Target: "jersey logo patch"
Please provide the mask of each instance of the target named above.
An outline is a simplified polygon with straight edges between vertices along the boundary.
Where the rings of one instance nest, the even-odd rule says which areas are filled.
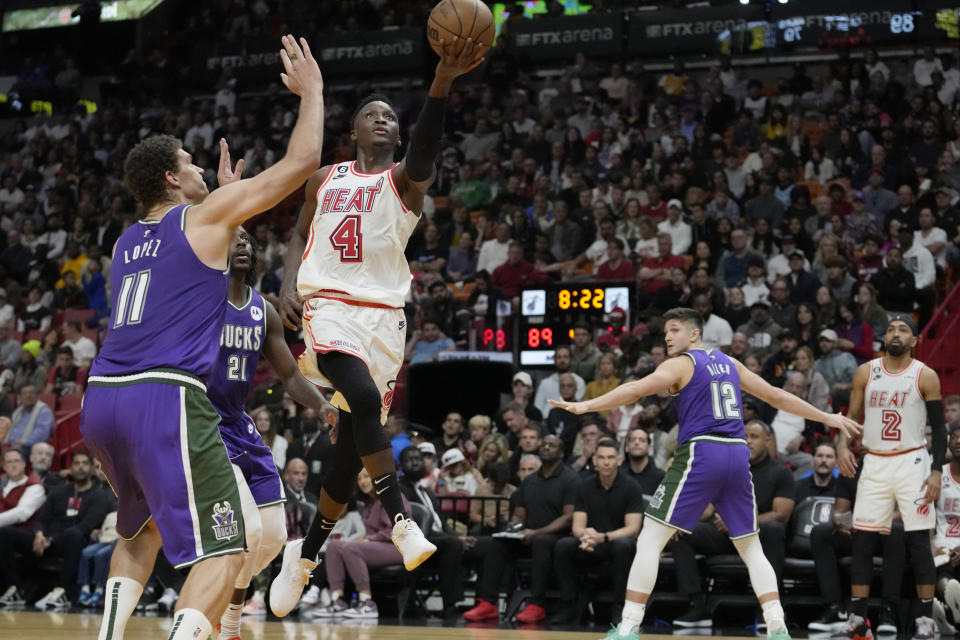
[[[649,505],[653,508],[657,509],[661,507],[666,491],[664,484],[660,484],[655,492],[649,501]]]
[[[398,326],[398,330],[404,330],[404,329],[406,325],[406,321],[404,320],[400,320]]]
[[[253,306],[251,309],[251,316],[254,321],[261,321],[263,317],[263,312],[261,308],[257,306]]]
[[[229,540],[237,536],[239,532],[238,522],[236,521],[232,507],[228,500],[214,504],[212,517],[215,523],[212,527],[215,536],[218,541],[225,540]]]
[[[925,503],[918,506],[917,511],[918,516],[922,517],[926,517],[929,513],[930,508],[929,504]]]

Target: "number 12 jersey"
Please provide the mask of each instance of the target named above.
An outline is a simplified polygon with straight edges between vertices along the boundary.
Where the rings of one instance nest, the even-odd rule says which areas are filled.
[[[297,280],[298,292],[302,298],[307,299],[319,293],[397,308],[402,307],[411,282],[411,274],[404,253],[407,242],[420,218],[404,204],[392,176],[392,167],[377,173],[362,173],[352,161],[333,165],[317,191],[317,204]]]

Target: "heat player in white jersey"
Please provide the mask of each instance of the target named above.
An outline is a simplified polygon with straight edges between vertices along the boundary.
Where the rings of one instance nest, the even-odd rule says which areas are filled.
[[[934,543],[937,565],[937,594],[943,595],[950,581],[957,583],[956,579],[960,572],[960,507],[960,426],[952,430],[948,437],[948,446],[951,453],[952,461],[943,467],[941,493],[936,505],[937,522]],[[960,583],[952,588],[954,592],[952,599],[956,601],[960,600]],[[954,621],[960,622],[960,618]]]
[[[939,378],[933,370],[910,356],[917,339],[916,326],[910,316],[898,313],[890,319],[884,336],[886,352],[883,356],[860,365],[854,377],[848,416],[856,420],[863,414],[863,468],[858,482],[853,521],[853,561],[851,569],[852,596],[847,637],[867,638],[871,635],[866,609],[873,569],[872,559],[879,535],[889,533],[896,505],[900,511],[912,560],[920,605],[914,638],[933,638],[932,612],[936,575],[930,544],[930,530],[936,527],[935,503],[941,492],[941,476],[946,450],[946,436]],[[841,438],[838,454],[838,466],[845,475],[854,476],[856,463],[845,438]],[[925,427],[929,419],[933,432],[932,456],[926,450]]]
[[[306,184],[305,201],[286,255],[281,314],[291,329],[302,321],[306,350],[299,361],[300,372],[311,382],[337,390],[333,402],[340,410],[333,462],[321,488],[317,514],[305,539],[288,544],[280,575],[274,580],[269,597],[273,613],[282,617],[295,607],[311,571],[317,567],[317,554],[353,494],[358,472],[365,467],[373,480],[378,497],[395,524],[392,538],[410,571],[437,551],[412,520],[405,515],[391,443],[382,425],[391,404],[396,379],[403,362],[406,328],[403,304],[412,279],[403,250],[420,217],[424,194],[434,182],[442,135],[446,100],[454,79],[481,64],[484,48],[471,41],[446,43],[426,101],[413,130],[405,157],[397,163],[394,158],[401,143],[399,119],[387,97],[375,94],[361,101],[352,117],[351,140],[356,143],[356,160],[321,168]],[[366,603],[370,594],[360,593],[360,599]]]

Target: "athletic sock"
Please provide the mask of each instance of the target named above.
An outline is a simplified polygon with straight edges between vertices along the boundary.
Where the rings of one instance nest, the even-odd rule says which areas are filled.
[[[920,599],[919,602],[918,614],[918,618],[922,617],[933,618],[933,599]]]
[[[108,578],[106,586],[103,618],[100,629],[99,640],[113,639],[118,640],[123,638],[126,624],[135,609],[143,590],[143,585],[131,578],[121,577]]]
[[[315,517],[304,540],[301,551],[301,557],[313,561],[317,561],[319,552],[324,543],[337,522],[337,519],[329,519],[323,516],[318,513]]]
[[[400,515],[405,518],[407,517],[403,507],[397,472],[394,471],[389,473],[382,475],[374,479],[374,488],[387,513],[393,522],[397,521],[395,516]]]
[[[202,612],[196,609],[184,608],[177,612],[175,616],[168,640],[196,640],[202,638],[206,638],[212,634],[212,625]]]
[[[240,635],[240,629],[243,604],[236,604],[231,602],[223,614],[220,621],[221,631],[221,637],[228,638]]]
[[[767,634],[771,635],[777,632],[786,630],[785,616],[780,599],[776,599],[765,602],[761,606],[765,622],[767,626]]]
[[[866,619],[867,615],[868,598],[852,597],[850,601],[850,606],[849,613],[859,616],[862,618]]]
[[[372,598],[371,594],[360,592],[359,591],[358,596],[359,602],[364,602],[371,599]]]
[[[620,623],[618,629],[618,633],[623,636],[628,634],[642,623],[645,615],[645,604],[640,603],[627,600],[624,605]]]

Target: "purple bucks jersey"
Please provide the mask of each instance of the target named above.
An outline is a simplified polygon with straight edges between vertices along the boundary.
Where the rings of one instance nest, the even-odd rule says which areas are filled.
[[[207,381],[207,392],[212,404],[223,418],[223,425],[246,427],[250,422],[244,411],[248,395],[266,335],[266,317],[264,299],[249,286],[246,303],[237,308],[228,300],[217,360]]]
[[[227,273],[207,266],[196,256],[183,231],[188,204],[171,208],[160,221],[140,221],[126,230],[116,242],[110,275],[112,307],[106,338],[90,369],[90,376],[116,376],[160,368],[172,368],[186,371],[204,379],[209,375],[217,356],[220,335],[225,315],[229,277]]]
[[[702,349],[690,349],[683,354],[693,360],[695,369],[692,377],[676,396],[679,420],[678,444],[682,444],[697,436],[713,435],[728,438],[746,439],[745,428],[742,417],[740,379],[738,371],[733,361],[719,350],[706,350]]]

